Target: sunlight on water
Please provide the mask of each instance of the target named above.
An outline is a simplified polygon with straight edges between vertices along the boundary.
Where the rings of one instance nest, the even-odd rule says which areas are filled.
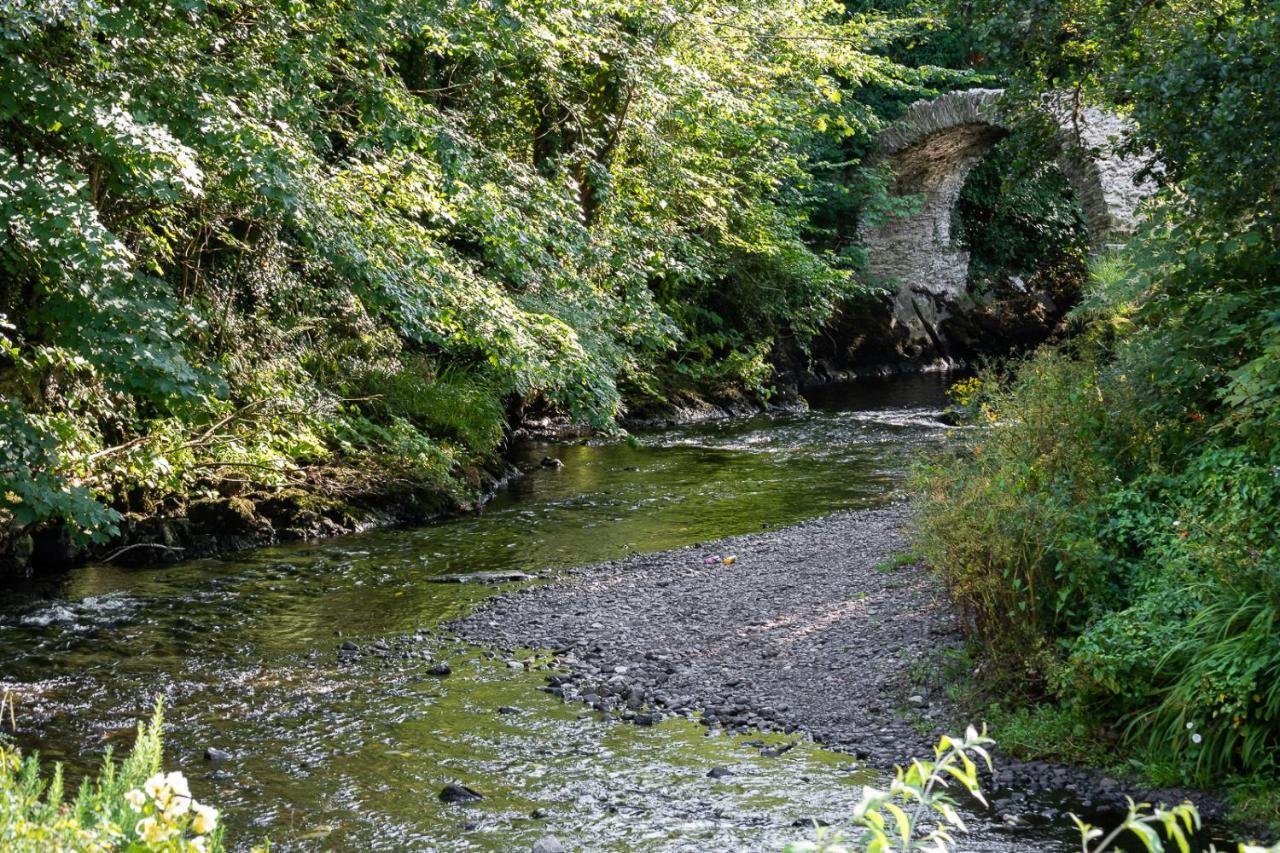
[[[539,573],[796,522],[841,509],[874,505],[897,496],[908,464],[940,435],[941,378],[921,378],[822,390],[809,413],[680,428],[638,437],[637,444],[598,440],[520,448],[515,455],[531,472],[479,515],[419,528],[384,531],[148,570],[91,565],[72,572],[53,590],[12,591],[0,614],[0,682],[19,696],[20,743],[81,772],[108,746],[127,748],[136,722],[160,695],[168,704],[170,759],[189,769],[200,796],[224,806],[231,837],[243,846],[268,835],[280,849],[517,849],[550,832],[590,849],[769,849],[806,832],[792,823],[844,817],[866,775],[846,756],[805,745],[777,758],[763,758],[748,738],[715,736],[682,719],[644,728],[611,722],[538,691],[545,675],[488,659],[435,630],[493,591],[478,584],[439,583],[440,576],[489,570]],[[451,780],[485,792],[486,800],[470,806],[443,805],[436,795]],[[206,745],[231,751],[235,760],[216,767],[202,760]],[[375,653],[343,662],[336,650],[345,639]],[[426,670],[438,658],[452,662],[454,675],[434,678]],[[717,782],[705,774],[713,766],[729,767],[736,775]],[[545,454],[562,459],[563,470],[536,466]]]

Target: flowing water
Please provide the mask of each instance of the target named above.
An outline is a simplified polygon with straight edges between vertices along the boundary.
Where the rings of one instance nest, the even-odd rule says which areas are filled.
[[[587,850],[689,849],[704,850],[774,849],[808,832],[791,824],[811,817],[840,820],[874,772],[854,766],[849,756],[808,746],[766,759],[742,737],[715,735],[682,718],[644,728],[613,722],[536,690],[546,674],[512,667],[453,641],[437,628],[495,591],[480,584],[438,583],[443,576],[483,571],[521,571],[545,576],[566,567],[793,523],[841,509],[871,506],[899,496],[908,463],[941,436],[942,378],[922,377],[829,388],[814,395],[812,412],[672,429],[640,436],[637,442],[599,441],[530,446],[517,452],[534,470],[479,514],[423,527],[374,532],[152,569],[85,566],[53,585],[0,592],[0,684],[18,697],[19,745],[65,763],[73,776],[93,767],[107,747],[128,748],[134,727],[161,695],[166,701],[168,762],[186,768],[198,797],[223,807],[230,839],[240,847],[269,836],[278,849],[523,849],[547,833]],[[986,826],[966,849],[1070,849],[1064,842],[1025,844],[998,826]],[[482,803],[443,805],[436,794],[455,779],[485,793]],[[368,648],[386,637],[388,650],[347,662],[337,652],[344,639]],[[203,759],[206,746],[229,750],[235,758],[215,765]],[[454,666],[447,679],[427,674],[432,658]],[[711,766],[730,766],[736,775],[715,781],[705,775]],[[536,467],[544,454],[563,459],[562,470]]]

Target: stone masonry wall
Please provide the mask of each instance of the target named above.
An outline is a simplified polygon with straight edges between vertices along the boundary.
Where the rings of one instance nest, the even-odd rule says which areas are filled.
[[[861,235],[869,252],[869,274],[873,283],[888,287],[893,294],[891,327],[908,359],[946,362],[952,354],[940,328],[966,294],[969,254],[951,238],[951,215],[969,172],[1008,131],[1009,125],[1000,110],[1001,90],[978,89],[947,94],[931,101],[918,101],[909,108],[900,121],[878,137],[879,159],[889,165],[895,173],[894,195],[916,197],[920,204],[914,213],[863,228]],[[1095,251],[1124,238],[1137,227],[1141,201],[1152,193],[1152,184],[1135,180],[1145,161],[1120,152],[1128,127],[1122,118],[1089,107],[1083,110],[1077,122],[1060,101],[1043,107],[1059,126],[1059,166],[1078,193]]]

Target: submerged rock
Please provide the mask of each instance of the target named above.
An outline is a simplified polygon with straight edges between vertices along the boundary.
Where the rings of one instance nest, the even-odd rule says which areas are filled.
[[[211,746],[206,748],[204,755],[205,760],[215,762],[223,762],[231,760],[233,757],[231,753],[215,747]]]
[[[440,792],[438,796],[442,802],[450,804],[464,803],[478,801],[483,799],[483,795],[470,787],[457,783],[448,783]]]
[[[478,583],[489,584],[533,580],[536,576],[518,571],[484,571],[480,572],[443,575],[427,579],[434,583]]]

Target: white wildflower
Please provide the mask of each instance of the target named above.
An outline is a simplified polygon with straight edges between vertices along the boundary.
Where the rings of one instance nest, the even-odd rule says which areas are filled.
[[[176,797],[186,798],[190,799],[191,795],[188,782],[180,771],[172,771],[165,778],[166,783]]]
[[[171,821],[176,821],[188,812],[193,802],[190,797],[174,796],[164,811],[165,818]]]
[[[192,809],[193,813],[192,830],[198,834],[205,834],[214,830],[217,824],[218,811],[212,807],[197,803],[192,803]]]
[[[124,795],[125,800],[135,812],[141,812],[147,800],[147,795],[140,789],[132,789]]]
[[[147,779],[142,788],[151,799],[158,800],[166,795],[166,787],[164,773],[157,773]]]
[[[136,828],[139,838],[147,844],[161,844],[168,840],[173,832],[172,828],[159,822],[153,817],[148,817],[139,822]]]

